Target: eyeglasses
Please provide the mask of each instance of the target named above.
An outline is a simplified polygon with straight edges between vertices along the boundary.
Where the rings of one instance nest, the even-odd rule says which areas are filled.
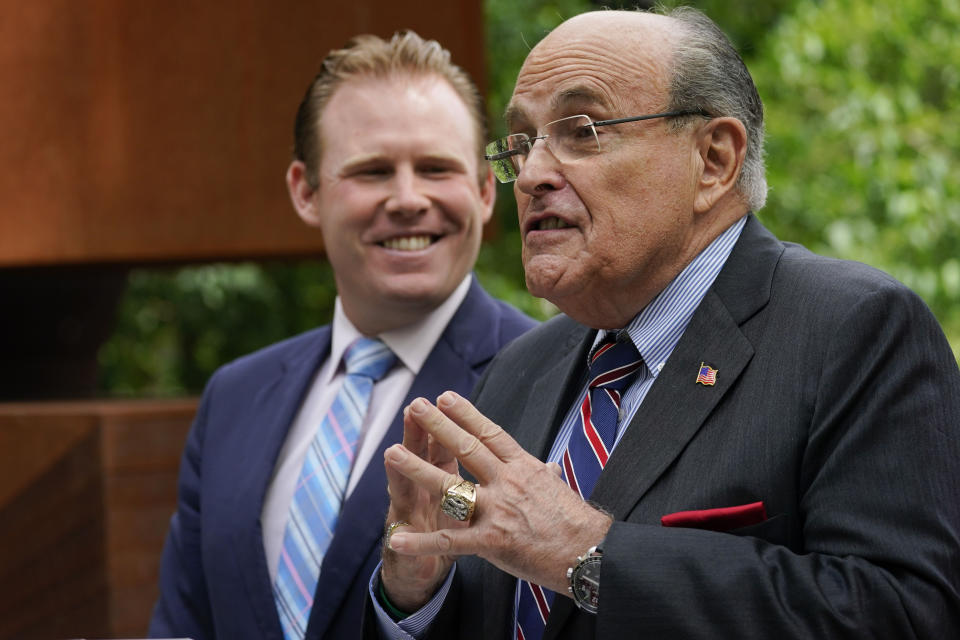
[[[543,140],[550,151],[560,162],[568,162],[598,153],[602,150],[595,127],[660,118],[694,115],[709,116],[701,110],[682,110],[593,122],[588,115],[575,115],[559,119],[546,124],[532,137],[522,133],[509,135],[489,143],[485,148],[485,159],[490,162],[495,175],[501,183],[509,183],[516,180],[534,143],[538,140]]]

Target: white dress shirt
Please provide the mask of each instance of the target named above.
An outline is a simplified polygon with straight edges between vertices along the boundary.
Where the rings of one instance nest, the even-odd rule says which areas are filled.
[[[339,296],[336,301],[332,326],[331,350],[327,359],[319,369],[310,389],[307,393],[279,454],[265,498],[261,517],[264,547],[271,583],[275,582],[291,502],[307,451],[323,418],[343,383],[345,371],[342,361],[344,351],[356,339],[362,335],[345,315]],[[345,501],[355,487],[397,414],[415,378],[438,340],[468,292],[472,275],[468,276],[438,308],[414,324],[398,329],[385,332],[377,336],[397,355],[398,363],[374,386],[368,411],[362,426],[360,440],[346,490]]]

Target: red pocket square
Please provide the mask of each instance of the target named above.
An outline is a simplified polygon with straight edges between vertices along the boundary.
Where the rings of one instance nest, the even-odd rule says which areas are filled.
[[[661,524],[665,527],[679,527],[705,529],[716,531],[727,531],[763,522],[768,518],[762,501],[749,504],[715,509],[684,511],[661,516]]]

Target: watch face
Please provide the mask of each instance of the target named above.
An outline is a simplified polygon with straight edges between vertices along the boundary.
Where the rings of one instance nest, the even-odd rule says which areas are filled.
[[[572,589],[575,602],[582,609],[591,613],[596,613],[598,609],[599,585],[601,557],[593,556],[585,559],[575,568],[572,577]]]

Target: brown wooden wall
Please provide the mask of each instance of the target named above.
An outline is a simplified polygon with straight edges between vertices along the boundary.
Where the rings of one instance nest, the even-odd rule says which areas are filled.
[[[0,266],[251,257],[317,253],[322,245],[318,232],[304,228],[289,204],[283,178],[290,154],[294,112],[324,53],[362,31],[387,36],[404,27],[444,43],[480,83],[484,77],[481,0],[419,2],[411,0],[302,1],[152,0],[0,0],[0,82]]]
[[[483,87],[482,0],[418,2],[410,0],[303,1],[147,0],[0,0],[0,253],[1,399],[77,396],[89,391],[96,354],[127,268],[134,264],[309,255],[322,251],[322,238],[299,222],[288,201],[283,176],[289,160],[294,112],[324,53],[358,33],[390,34],[405,27],[442,42]],[[0,640],[137,637],[144,635],[156,592],[160,548],[175,504],[176,465],[197,401],[170,401],[0,403]]]
[[[180,454],[197,405],[193,400],[0,404],[0,640],[45,640],[59,638],[144,637],[156,594],[160,552],[176,499],[176,478]]]

